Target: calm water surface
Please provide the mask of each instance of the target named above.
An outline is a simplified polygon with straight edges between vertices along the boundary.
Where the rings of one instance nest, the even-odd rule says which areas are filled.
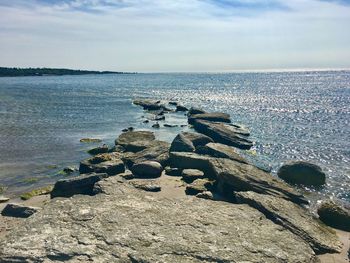
[[[93,137],[102,138],[104,142],[112,144],[123,128],[131,126],[150,130],[151,124],[142,124],[142,109],[131,104],[133,98],[157,98],[167,100],[179,100],[183,105],[201,107],[209,111],[221,111],[230,113],[234,122],[244,124],[250,128],[255,144],[256,157],[272,165],[274,174],[283,161],[294,159],[301,159],[311,161],[321,166],[328,174],[327,186],[319,190],[321,194],[336,196],[341,199],[350,201],[350,72],[346,71],[333,72],[248,73],[210,74],[161,74],[107,75],[0,78],[0,185],[6,185],[9,193],[16,193],[31,188],[51,183],[62,177],[58,172],[65,166],[78,164],[79,160],[88,157],[86,150],[94,146],[80,143],[79,139],[83,137]],[[180,129],[161,128],[157,133],[160,138],[170,141]],[[175,114],[170,121],[182,124],[186,119]]]

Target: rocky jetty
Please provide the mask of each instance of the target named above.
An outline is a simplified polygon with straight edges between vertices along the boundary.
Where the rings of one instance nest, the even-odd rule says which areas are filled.
[[[168,119],[167,114],[177,114],[193,125],[194,130],[180,131],[171,143],[157,140],[155,134],[148,130],[125,129],[116,139],[114,147],[104,146],[91,153],[95,155],[80,162],[79,176],[73,176],[57,181],[51,193],[52,200],[6,236],[0,240],[0,262],[147,262],[238,262],[295,262],[318,262],[317,254],[340,252],[342,245],[334,231],[325,225],[307,209],[308,200],[296,189],[283,180],[259,168],[244,158],[241,153],[254,145],[249,132],[245,127],[233,123],[229,114],[215,112],[211,113],[194,107],[188,109],[177,102],[166,103],[156,100],[135,100],[134,104],[142,107],[151,117],[142,123],[151,127],[161,119]],[[179,129],[183,124],[159,125],[159,129]],[[291,177],[298,177],[292,169]]]

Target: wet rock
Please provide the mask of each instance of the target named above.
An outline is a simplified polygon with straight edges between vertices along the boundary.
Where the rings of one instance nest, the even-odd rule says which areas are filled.
[[[31,191],[21,194],[20,197],[23,200],[28,200],[33,197],[43,195],[50,194],[53,188],[53,186],[51,185],[47,186],[46,186],[31,190]]]
[[[335,228],[347,231],[350,231],[350,210],[346,208],[339,204],[338,204],[331,200],[324,200],[326,201],[322,201],[322,202],[318,208],[317,212],[321,221],[322,221],[326,224]]]
[[[237,262],[238,258],[240,262],[307,263],[316,261],[315,255],[308,244],[292,233],[273,223],[257,210],[245,205],[235,205],[224,202],[215,202],[198,198],[170,199],[136,189],[126,183],[120,183],[117,177],[110,177],[97,183],[105,194],[99,194],[93,197],[87,196],[75,196],[68,199],[56,200],[47,204],[40,213],[20,224],[0,241],[0,262],[14,262],[18,261],[43,262],[66,260],[73,262],[130,262],[135,259],[139,262]]]
[[[134,181],[130,181],[130,184],[134,186],[135,188],[150,192],[157,192],[161,191],[161,187],[157,181],[155,180],[132,180]]]
[[[102,141],[101,139],[93,138],[83,138],[79,140],[81,141],[79,142],[86,143],[95,143],[102,142]]]
[[[123,179],[128,180],[134,179],[134,176],[131,171],[126,171],[123,173],[117,175],[123,178]]]
[[[110,153],[115,152],[117,152],[122,153],[126,151],[126,150],[123,146],[119,145],[116,145],[111,148],[109,150]]]
[[[206,191],[196,194],[196,197],[204,199],[213,200],[214,198],[213,193],[209,191]]]
[[[176,111],[179,112],[188,111],[188,108],[184,106],[180,105],[177,105],[176,107]]]
[[[89,154],[94,155],[100,154],[102,153],[106,153],[110,150],[109,149],[108,145],[104,144],[101,146],[100,146],[93,148],[89,150],[88,151]]]
[[[108,177],[109,176],[105,173],[99,173],[101,174],[91,173],[93,174],[88,174],[70,178],[58,180],[55,184],[53,189],[51,192],[51,198],[60,197],[70,197],[77,194],[89,195],[93,195],[94,194],[93,190],[94,186],[94,184],[104,178]]]
[[[64,173],[69,174],[76,172],[78,170],[74,167],[72,167],[68,166],[70,167],[65,167],[63,170]]]
[[[212,112],[214,113],[210,113],[194,114],[189,116],[188,119],[188,123],[193,125],[196,120],[201,120],[215,122],[220,122],[229,123],[231,122],[230,115],[225,113],[217,112]]]
[[[123,173],[125,170],[124,164],[119,153],[115,152],[117,153],[109,153],[97,155],[95,157],[84,160],[80,162],[79,172],[82,174],[91,173],[95,172],[96,173],[106,173],[110,175],[115,175],[119,173]]]
[[[183,179],[185,182],[190,183],[197,179],[203,179],[204,177],[204,173],[202,171],[195,169],[184,169],[181,175]]]
[[[110,176],[116,175],[124,172],[125,171],[125,167],[123,161],[121,160],[115,160],[111,161],[108,161],[93,165],[90,167],[92,168],[90,172],[99,173],[105,173],[109,175]]]
[[[176,106],[178,103],[175,101],[170,101],[169,104],[170,105]]]
[[[308,201],[296,190],[281,180],[268,173],[265,172],[252,165],[239,162],[227,159],[210,157],[196,154],[197,153],[175,152],[171,152],[169,161],[172,166],[187,169],[198,169],[204,172],[206,177],[217,179],[219,185],[218,190],[223,194],[230,198],[233,194],[234,191],[252,191],[271,195],[289,200],[298,204],[308,204]]]
[[[212,122],[201,120],[195,120],[193,124],[195,130],[208,136],[213,139],[214,142],[220,143],[235,147],[242,149],[250,149],[253,145],[252,141],[248,140],[245,136],[241,135],[234,126],[228,124],[217,122]]]
[[[319,166],[303,161],[292,161],[287,163],[280,167],[277,174],[278,176],[287,182],[293,184],[299,184],[307,186],[320,186],[325,184],[326,176],[325,174]]]
[[[156,123],[152,125],[152,128],[156,128],[156,129],[160,128],[160,127],[159,123]]]
[[[182,169],[170,167],[168,166],[166,167],[165,168],[165,172],[167,175],[174,176],[181,176],[182,174]]]
[[[149,123],[149,120],[144,120],[143,123]]]
[[[175,137],[171,145],[170,150],[172,152],[194,152],[196,148],[196,147],[203,146],[210,142],[213,142],[213,140],[207,136],[198,133],[186,132],[182,132]]]
[[[200,154],[203,154],[219,158],[225,158],[229,159],[243,163],[248,163],[248,161],[243,158],[243,157],[239,155],[235,148],[223,144],[217,143],[209,143],[204,146],[197,148],[196,152]]]
[[[272,196],[259,194],[252,192],[241,192],[236,194],[236,200],[241,203],[246,203],[262,212],[271,220],[277,224],[281,225],[310,244],[310,245],[317,254],[340,252],[342,247],[342,245],[334,231],[324,225],[314,217],[305,209],[291,202],[285,200],[281,198],[277,198]]]
[[[146,178],[153,178],[160,177],[163,170],[163,169],[162,165],[158,162],[154,161],[142,161],[144,162],[135,163],[131,168],[132,173],[137,177]]]
[[[151,141],[138,141],[130,142],[126,147],[126,151],[129,152],[133,152],[135,153],[144,150],[144,149],[156,146],[160,143],[162,143],[162,142],[157,140],[153,140]]]
[[[186,194],[191,195],[196,195],[199,193],[205,192],[209,190],[213,189],[214,183],[215,182],[208,180],[210,179],[196,179],[196,180],[186,186],[186,191],[185,189]]]
[[[139,152],[135,153],[125,153],[122,158],[124,162],[129,168],[133,166],[134,163],[137,163],[149,160],[150,161],[156,161],[160,163],[163,167],[166,166],[167,162],[169,158],[169,152],[170,144],[166,142],[162,141],[158,141],[158,143]]]
[[[159,100],[135,100],[134,99],[133,104],[140,106],[141,106],[146,110],[157,110],[162,109],[162,105],[161,105]]]
[[[0,196],[0,203],[4,203],[10,200],[11,199],[4,196]]]
[[[41,208],[37,207],[35,207],[27,206],[19,204],[10,203],[5,206],[1,213],[2,216],[12,217],[23,218],[27,218],[34,214],[35,213],[41,210]]]
[[[165,116],[163,115],[156,115],[154,118],[155,121],[158,121],[165,120]]]
[[[165,124],[162,126],[170,128],[178,127],[178,125]]]
[[[205,111],[199,108],[193,107],[191,107],[188,112],[188,116],[189,116],[197,114],[202,114],[206,113]]]
[[[118,145],[120,145],[127,149],[128,145],[133,142],[138,141],[150,141],[155,140],[155,136],[153,132],[147,131],[130,131],[128,132],[123,133],[115,140],[115,144]]]

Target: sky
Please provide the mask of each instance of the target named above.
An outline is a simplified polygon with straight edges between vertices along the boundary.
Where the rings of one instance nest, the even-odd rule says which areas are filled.
[[[0,66],[15,67],[45,67],[142,72],[213,72],[247,70],[329,69],[350,68],[350,0],[166,0],[0,0]]]

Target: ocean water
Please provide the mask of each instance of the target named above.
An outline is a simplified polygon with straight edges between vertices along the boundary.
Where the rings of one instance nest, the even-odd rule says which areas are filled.
[[[201,107],[208,111],[222,111],[231,114],[233,122],[243,124],[249,128],[255,145],[248,155],[271,165],[274,174],[283,162],[289,160],[308,160],[321,166],[327,174],[327,185],[321,189],[314,190],[323,195],[334,196],[350,202],[350,71],[324,71],[320,72],[247,73],[203,74],[152,74],[63,76],[0,78],[0,185],[5,185],[9,195],[51,183],[62,177],[59,171],[66,166],[77,166],[80,160],[89,156],[85,151],[96,145],[80,143],[79,139],[85,137],[101,138],[106,143],[112,144],[123,128],[131,126],[142,129],[152,129],[150,124],[142,124],[144,113],[140,107],[132,105],[132,98],[153,98],[167,100],[177,100],[183,105]],[[157,133],[158,138],[171,141],[181,128],[162,128]],[[186,118],[180,113],[167,117],[166,123],[186,124]]]

